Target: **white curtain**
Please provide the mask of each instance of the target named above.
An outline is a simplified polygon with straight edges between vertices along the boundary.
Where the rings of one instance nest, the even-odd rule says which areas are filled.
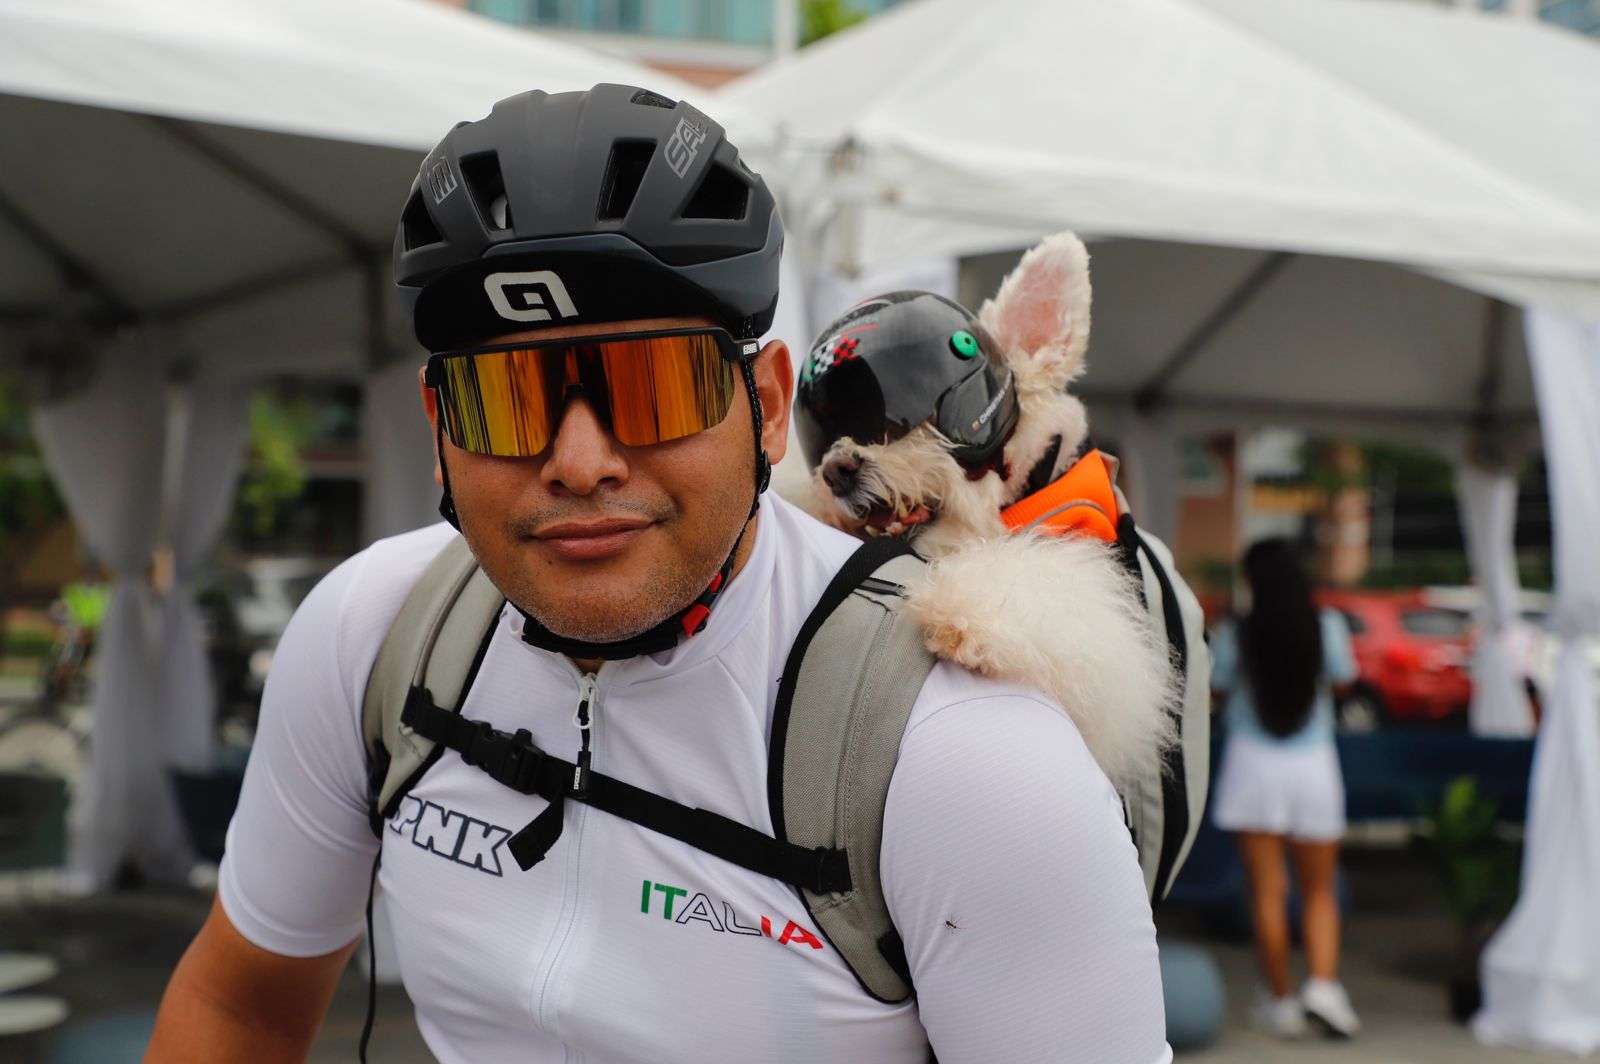
[[[45,461],[85,542],[112,579],[111,598],[95,646],[90,766],[75,802],[72,867],[92,887],[108,884],[125,855],[140,859],[181,848],[182,833],[167,794],[155,725],[155,667],[158,609],[146,572],[159,531],[165,422],[160,367],[137,335],[105,342],[94,377],[81,390],[34,408],[33,429]]]
[[[1474,580],[1482,596],[1476,617],[1479,633],[1472,666],[1473,690],[1468,722],[1475,735],[1523,738],[1533,734],[1533,718],[1523,681],[1527,672],[1528,634],[1518,612],[1519,584],[1514,551],[1515,510],[1517,486],[1514,470],[1486,469],[1467,461],[1457,467],[1456,487]]]
[[[215,545],[228,515],[246,453],[249,386],[234,379],[201,379],[174,386],[170,391],[166,534],[173,556],[173,582],[164,601],[158,703],[167,766],[203,771],[211,767],[215,734],[215,687],[205,648],[203,620],[195,601],[197,571]],[[180,861],[175,858],[169,871],[179,872]]]
[[[438,522],[439,489],[433,481],[433,445],[419,395],[417,373],[422,361],[403,358],[369,374],[366,381],[363,410],[363,440],[368,462],[363,503],[363,535],[367,543]]]
[[[1535,750],[1520,900],[1485,952],[1482,964],[1484,1006],[1473,1023],[1478,1038],[1491,1043],[1546,1046],[1582,1053],[1600,1048],[1600,807],[1600,692],[1591,665],[1600,636],[1600,421],[1600,326],[1545,312],[1529,312],[1527,330],[1549,470],[1554,519],[1557,629],[1563,642],[1554,686],[1547,703]]]

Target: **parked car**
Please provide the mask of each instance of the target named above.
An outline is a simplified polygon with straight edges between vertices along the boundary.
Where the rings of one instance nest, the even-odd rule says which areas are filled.
[[[1472,617],[1467,610],[1433,603],[1420,591],[1379,591],[1326,589],[1318,593],[1318,603],[1341,613],[1350,627],[1359,676],[1352,690],[1339,704],[1340,725],[1349,730],[1369,730],[1383,723],[1431,723],[1464,721],[1471,696]]]

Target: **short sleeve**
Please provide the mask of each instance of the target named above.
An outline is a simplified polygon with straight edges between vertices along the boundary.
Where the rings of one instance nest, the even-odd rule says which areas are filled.
[[[1324,674],[1331,683],[1341,685],[1353,682],[1358,678],[1358,667],[1354,657],[1351,634],[1345,618],[1336,611],[1324,609],[1320,613],[1324,666]]]
[[[1236,671],[1238,663],[1238,644],[1236,626],[1231,620],[1225,620],[1218,625],[1213,634],[1210,644],[1212,664],[1210,678],[1211,689],[1219,691],[1231,691],[1236,681]]]
[[[364,558],[357,555],[320,582],[295,613],[277,647],[263,697],[258,731],[248,764],[239,805],[229,827],[218,887],[222,906],[236,929],[257,946],[285,956],[316,956],[339,949],[361,934],[369,879],[377,845],[367,820],[363,741],[340,656],[339,637],[342,602]]]
[[[905,736],[886,806],[881,867],[888,907],[906,946],[923,1024],[941,1064],[999,1061],[1062,1064],[1155,1064],[1169,1060],[1155,934],[1145,888],[1118,798],[1062,711],[1024,695],[999,695],[960,701],[913,720]]]

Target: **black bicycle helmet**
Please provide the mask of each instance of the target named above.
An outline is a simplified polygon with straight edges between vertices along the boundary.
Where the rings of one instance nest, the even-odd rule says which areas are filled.
[[[548,94],[538,89],[498,101],[485,119],[457,124],[425,158],[409,194],[393,244],[394,273],[421,345],[434,351],[463,346],[516,328],[696,313],[708,314],[739,338],[757,337],[770,327],[776,301],[783,230],[771,195],[761,177],[746,167],[720,125],[689,104],[632,86],[601,83],[588,91]]]
[[[890,443],[930,419],[953,446],[953,457],[972,471],[995,463],[1018,418],[1018,403],[1011,373],[995,361],[998,346],[976,317],[958,304],[937,294],[919,291],[899,291],[867,299],[853,307],[824,330],[804,362],[795,407],[797,432],[809,466],[814,470],[833,443],[846,436],[862,444]]]
[[[720,125],[690,105],[632,85],[599,84],[589,91],[551,94],[536,90],[500,100],[485,119],[456,125],[423,161],[397,226],[393,253],[395,278],[420,343],[432,352],[459,348],[528,327],[705,314],[739,339],[757,338],[770,327],[776,304],[783,232],[773,198],[760,177],[744,165]],[[667,650],[702,629],[729,578],[743,530],[709,587],[679,613],[631,637],[608,643],[590,643],[559,636],[524,612],[524,642],[578,658],[618,659]],[[754,420],[755,513],[770,479],[770,463],[761,443],[762,409],[749,358],[739,364]],[[437,430],[442,490],[439,513],[459,529],[443,450],[442,419]]]

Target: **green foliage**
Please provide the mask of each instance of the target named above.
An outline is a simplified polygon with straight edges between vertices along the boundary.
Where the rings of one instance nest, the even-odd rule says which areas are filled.
[[[80,628],[87,631],[95,631],[101,626],[110,600],[110,588],[108,584],[73,583],[63,588],[60,597],[71,620]]]
[[[1519,859],[1516,846],[1495,832],[1498,811],[1495,801],[1480,793],[1475,777],[1461,776],[1447,785],[1436,808],[1431,812],[1419,844],[1438,874],[1446,909],[1464,928],[1498,920],[1509,912],[1516,899],[1519,874]]]
[[[250,453],[239,489],[234,517],[236,523],[245,534],[257,537],[268,537],[282,524],[286,504],[299,497],[305,487],[306,471],[301,452],[315,433],[315,418],[306,402],[284,399],[264,391],[252,397],[249,412]]]
[[[801,13],[801,46],[809,45],[832,34],[851,27],[865,20],[867,15],[844,0],[805,0]]]
[[[1209,555],[1200,559],[1190,567],[1191,571],[1186,573],[1196,590],[1203,590],[1225,595],[1231,593],[1235,576],[1235,566],[1231,560],[1221,556]]]
[[[65,512],[61,499],[43,464],[32,436],[19,382],[10,374],[0,374],[0,557],[15,557],[14,545],[36,530],[57,520]]]

